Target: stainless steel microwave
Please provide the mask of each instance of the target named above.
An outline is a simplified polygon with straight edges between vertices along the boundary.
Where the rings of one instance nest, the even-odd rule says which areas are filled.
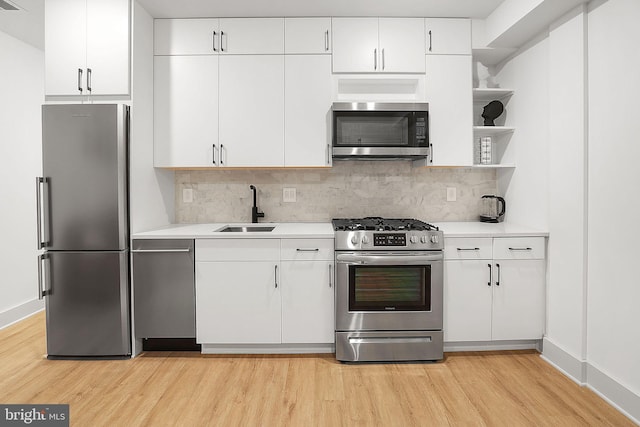
[[[422,159],[428,158],[430,153],[428,103],[387,103],[365,102],[338,102],[332,104],[332,144],[333,158],[338,159]]]

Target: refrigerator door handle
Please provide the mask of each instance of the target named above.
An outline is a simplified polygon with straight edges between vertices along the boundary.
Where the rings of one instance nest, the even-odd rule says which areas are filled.
[[[38,299],[41,300],[49,293],[44,289],[43,278],[43,270],[42,268],[43,262],[49,259],[49,255],[46,253],[38,256]]]
[[[37,223],[37,240],[38,238],[37,246],[38,250],[47,247],[49,242],[44,240],[42,230],[43,232],[43,219],[44,217],[43,212],[42,193],[41,188],[50,181],[45,177],[36,177],[36,191]]]

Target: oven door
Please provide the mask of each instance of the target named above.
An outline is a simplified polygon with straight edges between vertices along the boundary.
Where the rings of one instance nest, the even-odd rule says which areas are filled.
[[[348,252],[336,254],[336,331],[427,330],[442,330],[443,316],[443,256],[441,252],[386,252],[382,253],[360,252]]]

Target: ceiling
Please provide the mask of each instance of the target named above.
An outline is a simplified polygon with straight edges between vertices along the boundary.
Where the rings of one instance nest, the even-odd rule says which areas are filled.
[[[19,10],[6,10],[0,9],[0,30],[14,37],[38,48],[44,50],[44,0],[9,0],[9,3],[17,7]]]
[[[231,17],[286,16],[402,16],[455,17],[486,18],[503,0],[232,0],[185,0],[181,1],[169,0],[137,0],[155,18]]]

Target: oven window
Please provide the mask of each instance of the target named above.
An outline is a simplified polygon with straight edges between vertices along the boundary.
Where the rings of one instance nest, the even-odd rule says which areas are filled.
[[[342,116],[336,112],[335,121],[335,146],[353,147],[366,146],[364,147],[379,146],[392,146],[405,147],[411,145],[409,134],[410,125],[409,121],[409,117],[407,113],[384,113],[364,112],[356,114],[351,112]]]
[[[431,311],[431,266],[407,266],[395,265],[393,266],[349,266],[349,311]]]

